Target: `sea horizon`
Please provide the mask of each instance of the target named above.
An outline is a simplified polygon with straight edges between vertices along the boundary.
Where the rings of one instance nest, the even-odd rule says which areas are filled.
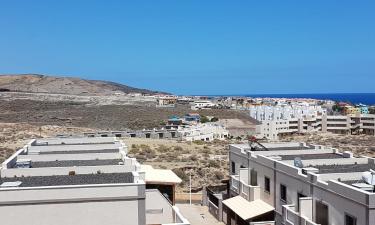
[[[253,97],[268,98],[305,98],[323,100],[330,100],[342,102],[349,102],[353,104],[358,104],[375,105],[375,93],[300,93],[296,94],[240,94],[218,95],[201,95],[204,96],[214,97],[233,96]],[[195,95],[198,96],[200,95]]]

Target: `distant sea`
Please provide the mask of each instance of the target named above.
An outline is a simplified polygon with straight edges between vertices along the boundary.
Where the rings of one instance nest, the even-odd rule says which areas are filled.
[[[255,95],[251,94],[242,95],[240,96],[253,97],[260,97],[281,98],[309,98],[323,100],[332,100],[337,101],[350,102],[354,104],[358,104],[360,103],[368,105],[375,105],[375,93],[328,93],[326,94],[253,94]]]

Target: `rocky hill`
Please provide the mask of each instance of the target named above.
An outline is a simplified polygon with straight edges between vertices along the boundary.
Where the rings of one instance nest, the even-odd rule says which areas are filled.
[[[50,76],[35,74],[21,74],[17,75],[0,75],[0,91],[9,91],[28,92],[51,93],[65,94],[82,95],[110,95],[118,92],[129,93],[137,93],[150,94],[163,93],[160,92],[136,88],[114,82],[93,80],[87,80],[79,78]]]

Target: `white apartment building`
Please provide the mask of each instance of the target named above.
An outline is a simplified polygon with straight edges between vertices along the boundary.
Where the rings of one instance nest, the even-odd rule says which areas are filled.
[[[340,134],[362,134],[375,135],[375,115],[369,114],[337,115],[327,115],[326,111],[319,106],[306,106],[302,105],[292,106],[256,106],[250,108],[250,116],[260,121],[262,123],[256,127],[257,138],[264,138],[272,140],[278,140],[280,136],[293,134],[294,133],[321,132],[328,132]]]
[[[5,225],[18,224],[41,225],[64,225],[68,224],[95,225],[109,224],[113,225],[128,224],[132,225],[163,224],[188,225],[189,223],[174,205],[174,185],[182,181],[170,170],[156,170],[151,167],[143,168],[135,159],[126,156],[127,150],[126,145],[114,138],[102,137],[100,138],[57,138],[33,140],[2,163],[0,171],[0,223]]]
[[[375,162],[375,158],[361,157],[354,157],[351,152],[340,152],[336,149],[322,146],[315,146],[302,143],[271,143],[262,144],[255,143],[251,144],[238,144],[230,145],[230,181],[227,199],[208,200],[209,208],[221,212],[217,214],[225,224],[280,225],[369,225],[375,224]]]
[[[216,104],[211,101],[207,100],[197,100],[199,101],[195,101],[191,103],[191,109],[194,110],[205,109],[209,109],[214,107],[218,105]]]
[[[183,141],[199,141],[197,140],[206,141],[212,141],[216,139],[218,140],[222,140],[226,139],[229,135],[229,133],[227,129],[223,126],[217,123],[200,123],[196,125],[191,125],[184,127],[179,127],[177,131],[181,137]]]

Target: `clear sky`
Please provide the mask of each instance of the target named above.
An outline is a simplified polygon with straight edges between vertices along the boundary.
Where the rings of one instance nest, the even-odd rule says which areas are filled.
[[[375,0],[322,0],[306,1],[272,0],[243,1],[197,0],[101,1],[88,0],[40,1],[13,1],[0,0],[0,73],[39,73],[52,75],[75,76],[92,79],[109,80],[139,87],[167,91],[178,94],[243,94],[290,93],[375,92]]]

